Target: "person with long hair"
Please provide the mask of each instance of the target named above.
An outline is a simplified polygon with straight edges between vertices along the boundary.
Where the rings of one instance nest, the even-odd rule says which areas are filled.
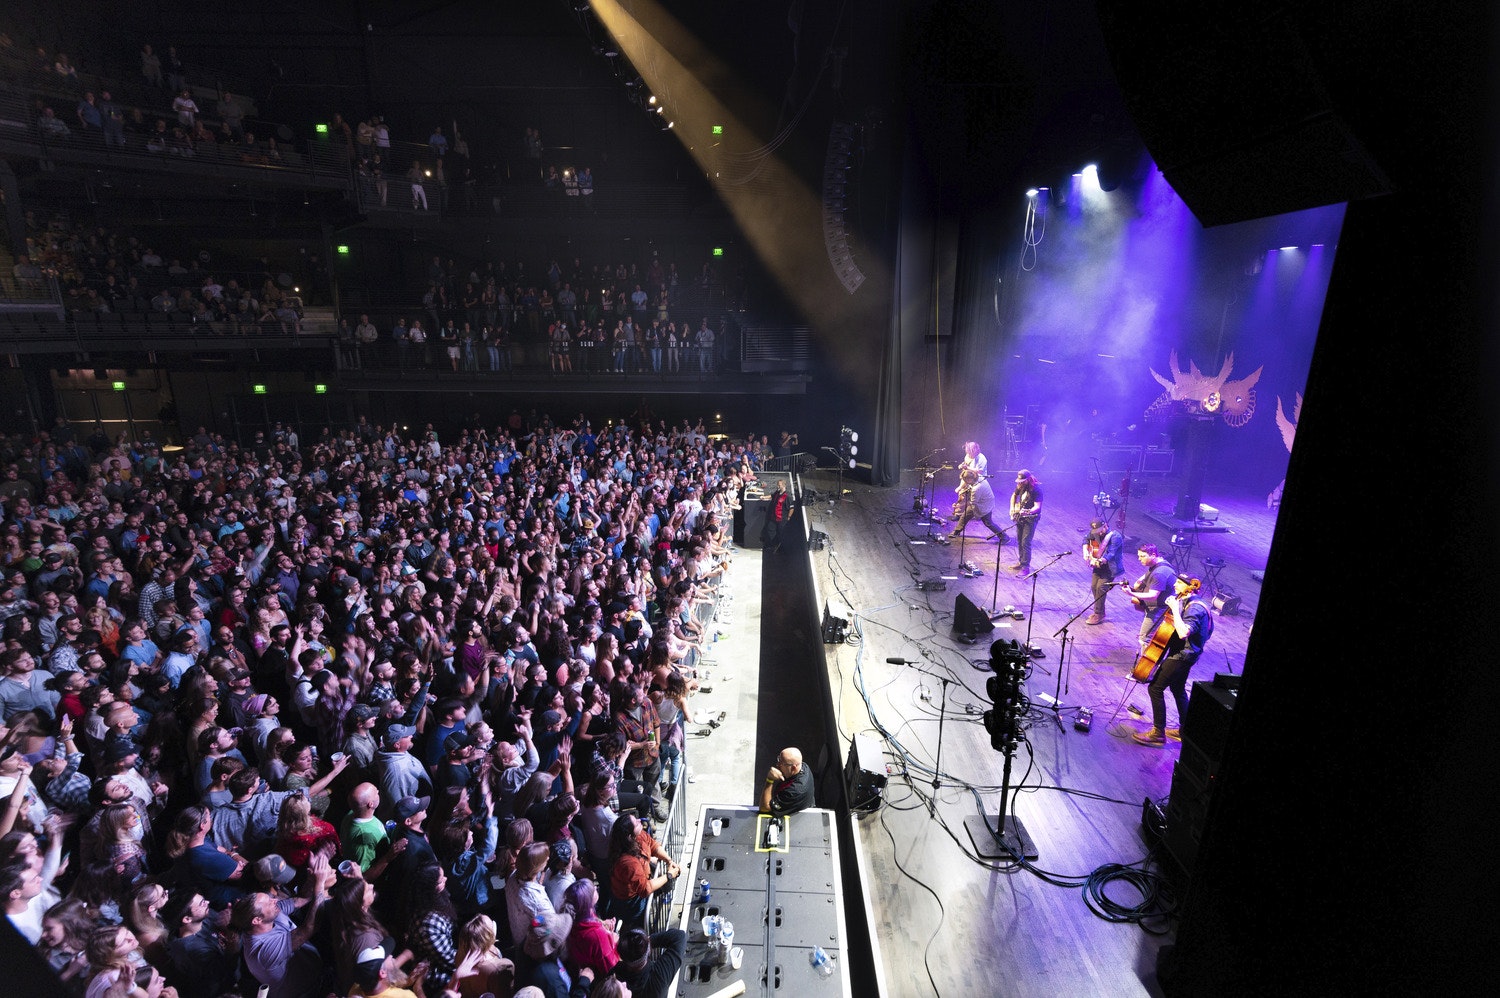
[[[1011,518],[1015,522],[1018,548],[1017,562],[1010,566],[1013,570],[1028,571],[1030,566],[1031,546],[1042,510],[1043,496],[1040,483],[1030,470],[1020,469],[1017,474],[1009,508]]]
[[[160,884],[147,882],[138,887],[124,911],[125,923],[136,935],[139,947],[153,965],[165,967],[167,930],[159,914],[168,899],[168,890]]]
[[[663,847],[649,833],[635,815],[622,815],[611,830],[610,843],[610,886],[612,913],[627,927],[640,927],[644,925],[648,897],[669,886],[681,871]],[[651,862],[658,858],[666,863],[665,871],[653,876]]]
[[[288,768],[284,782],[286,791],[309,791],[319,780],[312,744],[298,741],[289,747],[282,747],[281,758]],[[320,817],[326,813],[331,803],[331,793],[325,791],[308,794],[312,811]]]
[[[469,973],[459,975],[455,981],[463,998],[477,998],[485,994],[512,994],[515,984],[515,965],[503,956],[497,944],[498,926],[494,919],[484,914],[478,914],[466,922],[454,936],[457,963],[462,968],[473,965]]]
[[[437,824],[431,836],[431,844],[448,877],[448,890],[457,911],[462,917],[468,917],[488,908],[490,902],[489,873],[480,850],[475,849],[473,828],[468,822],[460,820]]]
[[[146,856],[139,837],[140,812],[133,803],[124,802],[109,805],[102,810],[92,862],[111,867],[116,881],[127,890],[137,885],[146,873]]]
[[[446,890],[448,878],[438,864],[428,864],[417,869],[408,881],[407,892],[408,919],[407,938],[416,953],[431,965],[426,980],[440,993],[453,978],[457,963],[453,934],[456,915],[452,902]]]
[[[218,909],[226,906],[244,895],[240,885],[247,864],[243,857],[219,849],[207,841],[213,825],[213,815],[207,807],[189,806],[179,814],[167,836],[166,854],[175,861],[174,870],[179,888],[195,890],[202,894]]]
[[[129,928],[122,926],[109,926],[95,930],[89,939],[87,951],[93,973],[86,992],[86,998],[176,998],[176,989],[167,985],[158,971],[145,965],[139,958],[137,938]]]
[[[68,899],[54,905],[45,912],[42,921],[42,933],[38,946],[43,956],[72,993],[81,994],[91,973],[87,952],[88,940],[95,926],[87,905],[76,899]]]
[[[613,919],[609,922],[602,921],[597,914],[598,891],[594,882],[584,878],[570,885],[565,894],[565,903],[572,908],[574,916],[573,926],[568,938],[569,959],[575,966],[592,968],[597,978],[608,974],[619,961],[616,945],[619,935],[619,921]]]
[[[310,800],[303,794],[295,794],[285,800],[279,812],[275,851],[283,857],[289,866],[299,871],[304,870],[313,855],[320,852],[331,858],[337,855],[340,844],[338,835],[333,826],[314,814]]]
[[[335,969],[340,992],[347,993],[353,982],[355,957],[361,952],[375,946],[394,945],[393,935],[380,921],[373,910],[377,889],[361,877],[340,878],[333,890],[330,911],[331,936],[334,942]],[[398,987],[407,987],[405,968],[415,955],[408,948],[395,956],[395,962],[401,973],[393,977],[392,984]]]

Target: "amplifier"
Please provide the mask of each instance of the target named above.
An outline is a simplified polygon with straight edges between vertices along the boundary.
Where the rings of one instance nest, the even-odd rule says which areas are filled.
[[[871,811],[880,803],[887,780],[883,753],[880,742],[867,733],[856,733],[852,738],[845,773],[849,808],[854,811]]]

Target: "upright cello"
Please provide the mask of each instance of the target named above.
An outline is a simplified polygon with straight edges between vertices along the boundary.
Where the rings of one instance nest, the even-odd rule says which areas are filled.
[[[1132,669],[1132,676],[1137,682],[1148,683],[1152,681],[1161,662],[1167,653],[1169,644],[1176,635],[1174,616],[1169,606],[1162,619]],[[1190,595],[1197,592],[1202,584],[1194,578],[1181,595],[1184,600]]]

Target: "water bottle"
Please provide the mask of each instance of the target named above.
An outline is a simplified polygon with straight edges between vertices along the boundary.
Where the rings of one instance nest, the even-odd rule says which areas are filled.
[[[830,977],[835,973],[834,960],[821,946],[815,946],[811,959],[812,965],[820,976],[826,978]]]

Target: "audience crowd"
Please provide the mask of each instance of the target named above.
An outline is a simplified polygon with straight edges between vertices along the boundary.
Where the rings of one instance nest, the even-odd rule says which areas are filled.
[[[341,319],[342,338],[357,348],[360,362],[368,366],[383,364],[464,372],[510,373],[525,354],[531,365],[555,373],[596,373],[711,374],[723,367],[723,324],[698,313],[697,322],[675,317],[677,301],[703,306],[719,278],[709,263],[691,280],[682,279],[675,263],[664,263],[656,252],[646,263],[586,264],[580,256],[564,263],[552,258],[540,274],[521,263],[485,262],[464,267],[439,255],[432,258],[419,308],[387,319],[389,332],[383,333],[368,311]]]
[[[142,238],[70,221],[64,213],[44,220],[34,210],[25,213],[27,246],[13,267],[14,284],[25,293],[42,289],[49,277],[55,280],[65,306],[75,314],[158,315],[219,331],[280,333],[300,331],[305,296],[327,279],[317,255],[307,254],[297,265],[284,267],[264,259],[226,271],[215,273],[209,252],[179,245],[181,256],[164,255]],[[272,270],[285,274],[295,269],[307,284],[285,284],[272,277]]]
[[[154,441],[80,437],[66,421],[35,437],[0,439],[0,627],[0,888],[9,918],[76,995],[199,998],[269,989],[271,998],[336,995],[660,995],[683,962],[681,931],[646,932],[647,898],[670,894],[679,869],[656,835],[683,777],[682,738],[699,655],[713,641],[716,594],[732,557],[727,518],[770,443],[710,441],[701,424],[669,428],[646,412],[603,428],[515,414],[493,431],[472,426],[445,443],[430,425],[416,437],[366,423],[307,442],[282,426],[241,446],[201,429],[169,456]]]

